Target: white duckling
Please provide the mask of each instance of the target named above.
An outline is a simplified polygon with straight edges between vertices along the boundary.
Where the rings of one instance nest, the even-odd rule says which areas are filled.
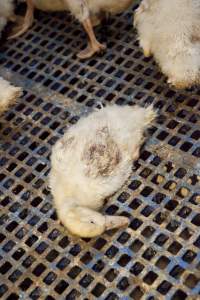
[[[88,116],[79,120],[77,124],[73,125],[55,145],[52,150],[51,163],[52,165],[50,173],[49,182],[58,216],[60,220],[72,234],[82,237],[94,237],[101,234],[106,230],[123,226],[128,225],[129,221],[128,218],[120,216],[104,216],[98,211],[103,205],[106,198],[116,192],[125,182],[131,174],[132,165],[132,161],[138,159],[140,146],[144,142],[144,138],[143,134],[145,130],[155,118],[156,114],[152,107],[144,108],[137,106],[132,107],[128,106],[120,107],[122,106],[113,105],[92,113]]]
[[[104,16],[108,14],[116,14],[120,13],[124,11],[132,4],[134,0],[122,0],[118,1],[114,0],[53,0],[26,0],[27,6],[27,10],[24,21],[23,25],[19,31],[9,38],[14,38],[26,32],[28,28],[32,25],[34,18],[33,16],[34,8],[47,12],[49,11],[53,12],[58,11],[71,11],[72,15],[76,17],[83,26],[89,38],[89,42],[87,48],[80,52],[78,55],[79,58],[84,59],[91,57],[95,53],[103,51],[106,47],[102,44],[97,41],[93,28],[95,26],[99,24]]]
[[[22,94],[22,89],[19,87],[14,86],[9,82],[1,77],[0,78],[0,115],[8,109],[10,105],[11,105],[16,102],[17,98],[19,98]]]
[[[8,21],[15,21],[15,17],[14,10],[15,6],[14,5],[14,0],[0,0],[0,36],[1,38],[1,33],[6,25]]]
[[[136,12],[134,18],[134,24],[138,30],[140,45],[143,49],[145,57],[147,57],[153,54],[162,71],[168,78],[168,83],[169,83],[177,88],[187,88],[200,83],[200,0],[143,0]]]

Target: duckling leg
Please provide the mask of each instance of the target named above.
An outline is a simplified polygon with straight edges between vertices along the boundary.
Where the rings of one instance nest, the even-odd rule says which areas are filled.
[[[77,55],[80,59],[85,59],[89,58],[95,54],[96,53],[104,51],[106,48],[106,46],[98,42],[94,33],[93,27],[90,18],[87,18],[86,20],[82,22],[84,28],[88,35],[89,39],[89,43],[87,47]]]
[[[15,36],[21,29],[24,23],[24,17],[19,15],[16,15],[11,18],[13,19],[10,19],[10,21],[17,24],[12,30],[11,35],[9,35],[7,39],[11,39],[16,37]]]
[[[19,16],[18,18],[17,16],[19,25],[15,27],[12,33],[8,38],[9,39],[13,39],[21,35],[27,31],[32,25],[34,20],[34,7],[33,0],[26,0],[27,4],[27,8],[25,16],[23,19]]]
[[[141,39],[139,43],[140,43],[140,47],[144,50],[143,51],[145,57],[150,57],[151,55],[151,45],[150,41],[146,38],[147,39]]]

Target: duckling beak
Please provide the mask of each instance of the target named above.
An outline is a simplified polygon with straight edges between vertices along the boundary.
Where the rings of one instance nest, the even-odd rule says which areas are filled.
[[[106,230],[110,230],[116,228],[125,227],[123,226],[128,226],[129,222],[129,219],[127,217],[113,216],[105,216],[105,222]]]

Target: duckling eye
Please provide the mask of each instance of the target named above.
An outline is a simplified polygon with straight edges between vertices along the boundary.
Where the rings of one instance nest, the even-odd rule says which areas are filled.
[[[90,221],[91,224],[94,224],[94,221]]]

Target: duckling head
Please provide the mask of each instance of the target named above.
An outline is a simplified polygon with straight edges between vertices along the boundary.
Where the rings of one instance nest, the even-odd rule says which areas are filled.
[[[80,237],[87,238],[91,238],[100,235],[107,230],[118,228],[123,226],[127,226],[129,223],[129,219],[125,217],[117,216],[105,216],[98,212],[92,210],[88,208],[78,206],[80,207],[73,207],[69,208],[66,212],[62,211],[63,212],[58,212],[60,216],[61,221],[66,228],[73,234]]]

